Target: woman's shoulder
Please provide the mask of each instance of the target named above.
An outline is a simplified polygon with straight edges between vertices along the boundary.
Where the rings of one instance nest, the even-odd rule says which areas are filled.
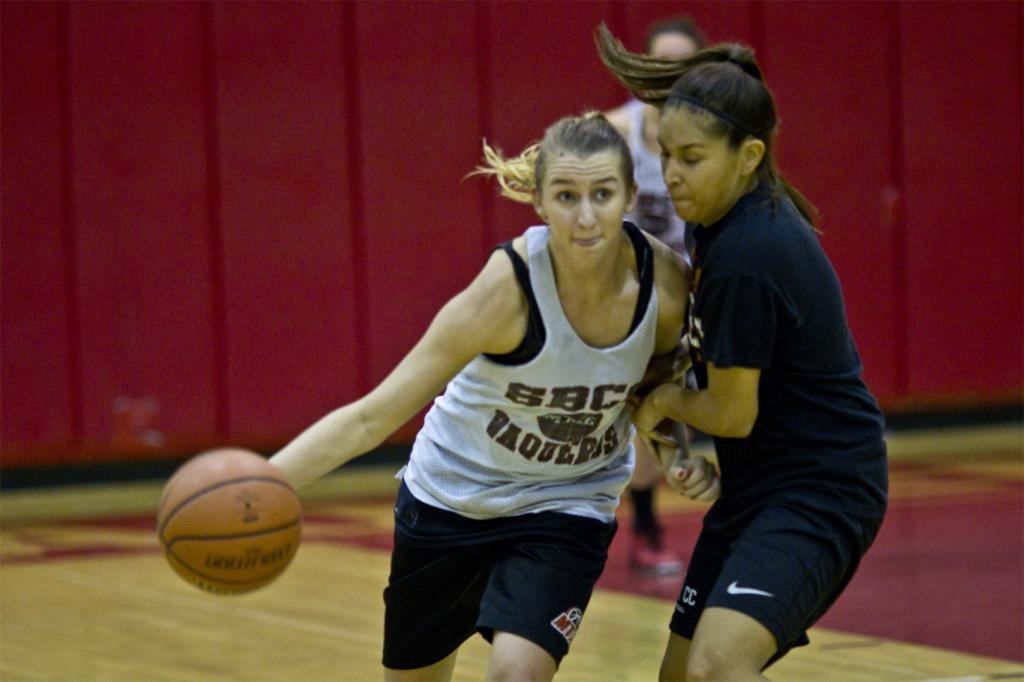
[[[480,336],[483,340],[485,352],[498,354],[508,352],[515,348],[522,339],[528,307],[525,295],[518,282],[515,265],[507,252],[502,248],[495,248],[481,270],[469,285],[449,303],[455,305],[453,312],[457,318],[465,321],[466,333]],[[525,240],[520,237],[511,242],[513,250],[521,255],[525,254]],[[516,242],[522,242],[519,249]]]
[[[685,280],[689,278],[690,268],[682,256],[666,244],[649,233],[642,232],[651,248],[655,266],[655,275],[656,281],[659,277],[668,279]]]
[[[691,278],[691,269],[682,256],[661,241],[649,234],[643,234],[651,248],[654,266],[654,286],[658,296],[660,317],[669,319],[682,318],[688,298]]]
[[[756,210],[750,211],[730,229],[725,230],[707,249],[703,262],[705,266],[702,281],[721,280],[732,278],[740,278],[757,281],[774,288],[785,287],[785,283],[792,281],[794,273],[817,270],[817,264],[826,257],[814,230],[785,198],[767,202]]]
[[[786,251],[792,242],[816,238],[814,230],[798,212],[787,198],[774,196],[767,193],[759,193],[758,197],[751,197],[742,210],[736,213],[722,232],[720,241],[734,249],[739,249],[745,252],[770,254]]]
[[[517,267],[513,254],[518,257],[524,266],[528,263],[528,241],[525,233],[494,248],[484,266],[471,286],[479,296],[485,299],[492,299],[498,303],[505,302],[516,297],[519,292],[519,288],[516,271]]]

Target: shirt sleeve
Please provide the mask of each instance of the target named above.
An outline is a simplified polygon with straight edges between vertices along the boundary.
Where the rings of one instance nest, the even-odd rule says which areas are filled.
[[[776,307],[778,302],[772,288],[739,273],[724,273],[700,282],[695,308],[701,323],[703,335],[702,350],[704,357],[719,368],[740,367],[765,369],[771,366],[775,339],[777,334],[778,318]]]

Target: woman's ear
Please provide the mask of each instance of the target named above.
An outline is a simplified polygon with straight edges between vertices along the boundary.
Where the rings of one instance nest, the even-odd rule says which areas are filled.
[[[626,214],[634,210],[637,199],[638,193],[638,185],[634,182],[630,188],[630,193],[625,209]]]
[[[748,137],[742,144],[740,149],[741,163],[741,173],[746,176],[753,175],[757,170],[764,156],[766,150],[765,143],[758,138]]]
[[[535,191],[533,201],[533,206],[536,212],[543,222],[547,223],[548,219],[546,213],[541,204],[539,192]]]

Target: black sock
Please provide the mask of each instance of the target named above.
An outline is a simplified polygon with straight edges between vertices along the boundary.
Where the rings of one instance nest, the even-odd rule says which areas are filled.
[[[634,512],[633,529],[635,533],[649,537],[653,540],[657,539],[660,530],[654,512],[653,500],[654,489],[641,490],[629,489]]]

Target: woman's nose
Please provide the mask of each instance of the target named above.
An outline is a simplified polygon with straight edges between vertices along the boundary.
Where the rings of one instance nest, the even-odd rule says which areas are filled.
[[[590,227],[596,223],[596,216],[590,201],[584,200],[581,204],[578,219],[581,226]]]
[[[663,162],[662,171],[664,180],[667,186],[671,186],[678,183],[680,180],[680,176],[678,166],[674,161],[670,160],[666,162]]]

